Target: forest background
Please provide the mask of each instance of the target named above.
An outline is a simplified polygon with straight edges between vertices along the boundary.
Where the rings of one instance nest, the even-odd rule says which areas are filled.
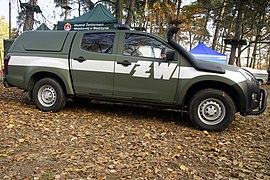
[[[1,61],[3,58],[3,39],[15,38],[24,31],[34,29],[43,23],[50,27],[54,27],[52,19],[57,19],[61,20],[73,18],[75,13],[78,17],[93,8],[97,3],[101,3],[113,13],[120,23],[126,24],[135,29],[143,30],[160,36],[165,38],[168,29],[173,26],[180,26],[180,31],[175,38],[177,42],[189,50],[196,46],[199,42],[203,42],[213,49],[221,53],[228,55],[228,64],[234,64],[238,66],[243,66],[261,69],[267,69],[270,65],[270,50],[269,46],[270,40],[270,1],[266,0],[194,0],[189,2],[178,0],[104,0],[100,1],[92,0],[51,0],[54,8],[52,11],[53,17],[49,17],[43,14],[48,10],[38,4],[43,0],[9,0],[10,7],[16,6],[18,15],[16,18],[16,26],[8,30],[10,25],[8,21],[4,16],[0,17],[0,41]]]

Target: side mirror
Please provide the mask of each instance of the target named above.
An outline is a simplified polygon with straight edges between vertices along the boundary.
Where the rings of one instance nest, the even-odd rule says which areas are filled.
[[[163,48],[161,52],[161,56],[165,59],[169,61],[177,61],[178,57],[177,59],[177,54],[175,50],[167,48]]]

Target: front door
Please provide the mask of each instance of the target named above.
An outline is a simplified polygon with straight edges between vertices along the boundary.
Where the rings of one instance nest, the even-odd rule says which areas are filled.
[[[178,64],[178,60],[174,60],[170,61],[166,60],[161,52],[165,48],[170,49],[164,42],[149,35],[142,34],[138,33],[127,32],[126,34],[120,34],[123,36],[120,38],[124,43],[123,48],[119,48],[117,53],[115,67],[114,91],[114,95],[119,98],[128,99],[134,99],[135,101],[168,103],[170,104],[174,102],[178,79],[179,71]]]

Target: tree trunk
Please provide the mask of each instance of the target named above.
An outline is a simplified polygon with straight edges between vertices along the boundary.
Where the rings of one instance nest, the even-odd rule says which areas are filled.
[[[233,65],[234,65],[235,61],[235,57],[236,53],[237,45],[232,45],[231,50],[231,51],[228,64]]]
[[[29,4],[33,7],[31,10],[31,8],[27,9],[26,8],[26,13],[25,22],[23,27],[23,31],[30,30],[32,30],[33,29],[34,19],[34,6],[36,6],[37,0],[30,0]]]
[[[209,20],[210,15],[210,11],[208,8],[207,13],[205,19],[203,30],[202,34],[200,35],[199,42],[204,42],[205,40],[205,36],[207,29],[207,24]]]
[[[268,48],[267,55],[267,57],[270,57],[270,48]],[[268,60],[268,66],[270,69],[270,58],[266,59]]]
[[[117,19],[119,24],[122,24],[123,16],[123,6],[124,0],[116,0],[116,17]]]
[[[153,19],[155,15],[154,16],[155,12],[152,10],[151,9],[150,22],[150,33],[153,33]]]
[[[176,20],[179,20],[180,11],[182,0],[178,0],[177,11]]]
[[[220,29],[220,24],[223,20],[225,10],[226,6],[227,5],[226,0],[223,0],[222,8],[220,12],[219,19],[218,17],[216,27],[213,39],[212,48],[213,49],[217,50],[216,49],[216,48],[218,36]]]
[[[68,14],[68,10],[69,12],[68,7],[68,0],[66,0],[66,3],[65,8],[66,6],[65,11],[65,15],[64,20],[67,20]]]
[[[181,6],[182,2],[182,0],[178,0],[177,8],[177,12],[176,19],[177,21],[181,21],[179,19]],[[176,42],[178,42],[179,44],[180,40],[180,35],[181,29],[178,29],[180,30],[176,33],[175,38]]]
[[[78,0],[78,15],[81,16],[81,0]]]
[[[192,48],[192,35],[191,31],[188,32],[189,36],[189,46],[190,44],[189,50],[193,49]]]
[[[235,23],[236,15],[236,11],[233,10],[232,15],[232,19],[230,24],[229,25],[228,29],[225,29],[224,35],[225,34],[227,35],[225,36],[226,38],[230,36],[230,35],[232,31],[234,21]],[[227,50],[227,46],[226,43],[222,53],[225,54]]]
[[[241,67],[242,66],[241,61],[241,48],[242,47],[238,46],[238,50],[237,61],[237,66]]]
[[[250,63],[252,63],[250,67],[253,67],[254,68],[256,64],[257,59],[256,61],[257,50],[258,48],[257,49],[258,45],[258,41],[260,41],[260,36],[261,28],[263,27],[259,26],[258,26],[256,30],[256,33],[255,38],[253,51],[252,56],[252,60],[254,60]]]
[[[126,24],[130,26],[131,26],[132,23],[134,18],[133,15],[133,14],[135,7],[135,2],[137,1],[131,0],[129,2],[129,7],[127,17],[125,24]]]
[[[247,60],[246,67],[249,67],[250,57],[250,45],[247,50]]]
[[[252,59],[250,67],[254,68],[256,63],[256,59],[257,45],[258,37],[257,35],[255,41],[252,55]]]
[[[242,17],[245,5],[246,5],[246,0],[237,0],[237,5],[236,3],[238,11],[236,22],[235,31],[234,40],[239,40],[241,35],[242,25],[241,27],[242,23]],[[235,58],[236,50],[238,45],[233,45],[235,44],[231,45],[231,51],[229,60],[229,64],[233,65],[235,62]]]
[[[260,44],[258,49],[259,51],[259,55],[258,53],[259,57],[258,62],[256,68],[258,69],[262,69],[262,54]]]

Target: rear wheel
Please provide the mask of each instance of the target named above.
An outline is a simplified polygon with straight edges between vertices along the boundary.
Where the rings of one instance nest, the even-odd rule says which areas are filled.
[[[234,118],[234,113],[235,115],[236,109],[233,100],[223,91],[215,89],[205,89],[196,93],[191,100],[189,106],[189,112],[190,118],[194,125],[201,129],[213,131],[219,131],[223,130],[229,126]]]
[[[46,78],[39,80],[35,85],[32,94],[32,98],[34,102],[38,108],[44,111],[58,111],[65,106],[66,102],[66,96],[62,86],[61,85],[56,79],[50,78]]]

